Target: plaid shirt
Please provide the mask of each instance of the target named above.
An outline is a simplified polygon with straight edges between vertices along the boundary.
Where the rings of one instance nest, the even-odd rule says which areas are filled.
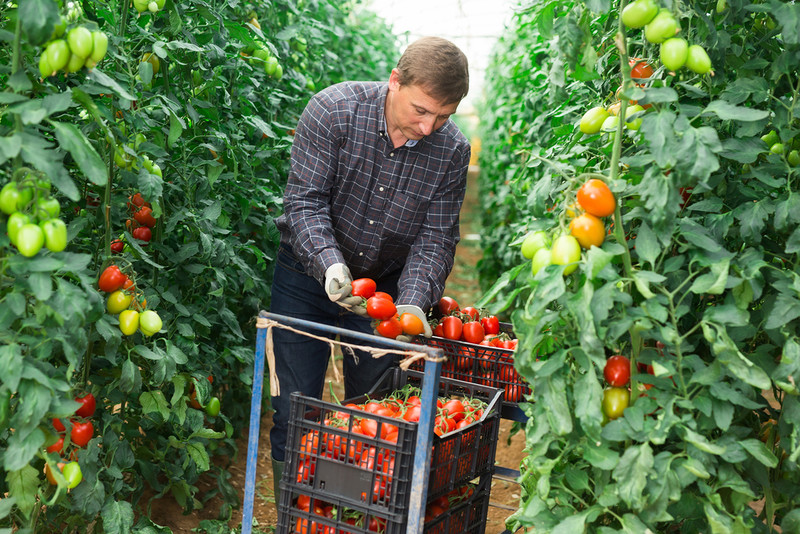
[[[459,213],[466,189],[466,177],[470,156],[470,145],[455,124],[449,120],[438,130],[418,141],[394,148],[388,135],[384,109],[389,84],[378,82],[345,82],[326,88],[310,100],[297,125],[291,156],[291,166],[284,198],[284,213],[276,219],[282,242],[289,245],[308,273],[323,284],[325,269],[338,262],[349,267],[354,278],[367,277],[378,279],[402,269],[398,284],[398,303],[418,305],[425,311],[441,297],[459,239]]]

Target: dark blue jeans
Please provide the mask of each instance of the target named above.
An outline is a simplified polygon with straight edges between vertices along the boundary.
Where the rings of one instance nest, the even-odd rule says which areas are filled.
[[[279,382],[281,395],[272,397],[273,425],[270,435],[273,459],[284,462],[289,416],[290,394],[297,391],[306,396],[321,398],[325,384],[324,380],[330,357],[330,346],[326,343],[279,328],[273,328],[273,336],[276,372]],[[373,329],[369,319],[361,317],[330,301],[321,284],[314,278],[306,274],[303,267],[287,247],[282,246],[278,254],[273,281],[270,312],[351,330],[372,333]],[[397,363],[397,358],[386,356],[377,359],[357,350],[358,364],[350,353],[344,349],[343,368],[346,399],[364,394],[371,389],[386,370]],[[378,281],[378,289],[396,297],[398,275]],[[325,334],[316,330],[309,332],[319,337]],[[342,339],[347,342],[365,344],[357,340]]]

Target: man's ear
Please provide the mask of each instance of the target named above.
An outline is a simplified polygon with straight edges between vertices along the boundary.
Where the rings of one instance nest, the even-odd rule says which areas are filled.
[[[397,91],[400,86],[399,75],[399,71],[395,68],[390,72],[389,83],[389,89],[392,91]]]

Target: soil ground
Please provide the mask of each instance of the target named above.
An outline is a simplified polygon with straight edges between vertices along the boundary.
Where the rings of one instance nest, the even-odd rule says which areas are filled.
[[[467,193],[461,213],[461,240],[457,250],[455,266],[447,281],[446,294],[456,299],[462,306],[476,302],[481,295],[478,283],[476,265],[482,254],[477,237],[480,233],[477,188],[478,173],[476,168],[470,168]],[[259,456],[256,479],[253,533],[273,533],[277,522],[277,512],[272,487],[272,476],[269,458],[269,431],[271,427],[271,413],[264,413],[260,425]],[[175,534],[187,534],[206,531],[197,528],[203,519],[216,519],[219,513],[221,501],[218,497],[211,500],[203,508],[188,515],[181,514],[181,507],[169,497],[151,502],[150,516],[155,523],[171,528]],[[492,482],[491,496],[486,529],[487,534],[503,533],[505,518],[516,510],[519,503],[519,487],[516,483],[495,477]],[[503,419],[500,429],[500,436],[496,452],[496,465],[517,469],[524,455],[524,437],[522,432],[511,435],[512,423]],[[247,431],[237,442],[239,455],[231,459],[220,459],[223,465],[229,465],[230,482],[237,490],[241,503],[244,495],[247,445]],[[228,525],[238,533],[242,520],[242,508],[234,510]],[[338,398],[343,398],[342,386],[333,384]],[[329,368],[329,379],[333,380],[333,376]],[[325,399],[330,400],[327,392]]]

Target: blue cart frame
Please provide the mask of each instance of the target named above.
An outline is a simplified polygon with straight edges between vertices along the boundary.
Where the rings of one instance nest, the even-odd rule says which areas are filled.
[[[422,408],[419,421],[416,445],[414,455],[407,534],[423,534],[425,503],[429,480],[429,470],[432,454],[433,435],[435,413],[442,363],[443,353],[442,349],[429,346],[402,342],[369,334],[347,330],[304,320],[261,311],[259,317],[292,327],[321,332],[325,334],[346,336],[377,346],[381,346],[398,351],[424,353],[430,357],[425,362],[422,390],[420,396]],[[267,329],[259,328],[257,333],[252,390],[242,525],[242,534],[251,534],[255,491],[256,470],[259,448],[261,409],[265,368],[265,357]]]

